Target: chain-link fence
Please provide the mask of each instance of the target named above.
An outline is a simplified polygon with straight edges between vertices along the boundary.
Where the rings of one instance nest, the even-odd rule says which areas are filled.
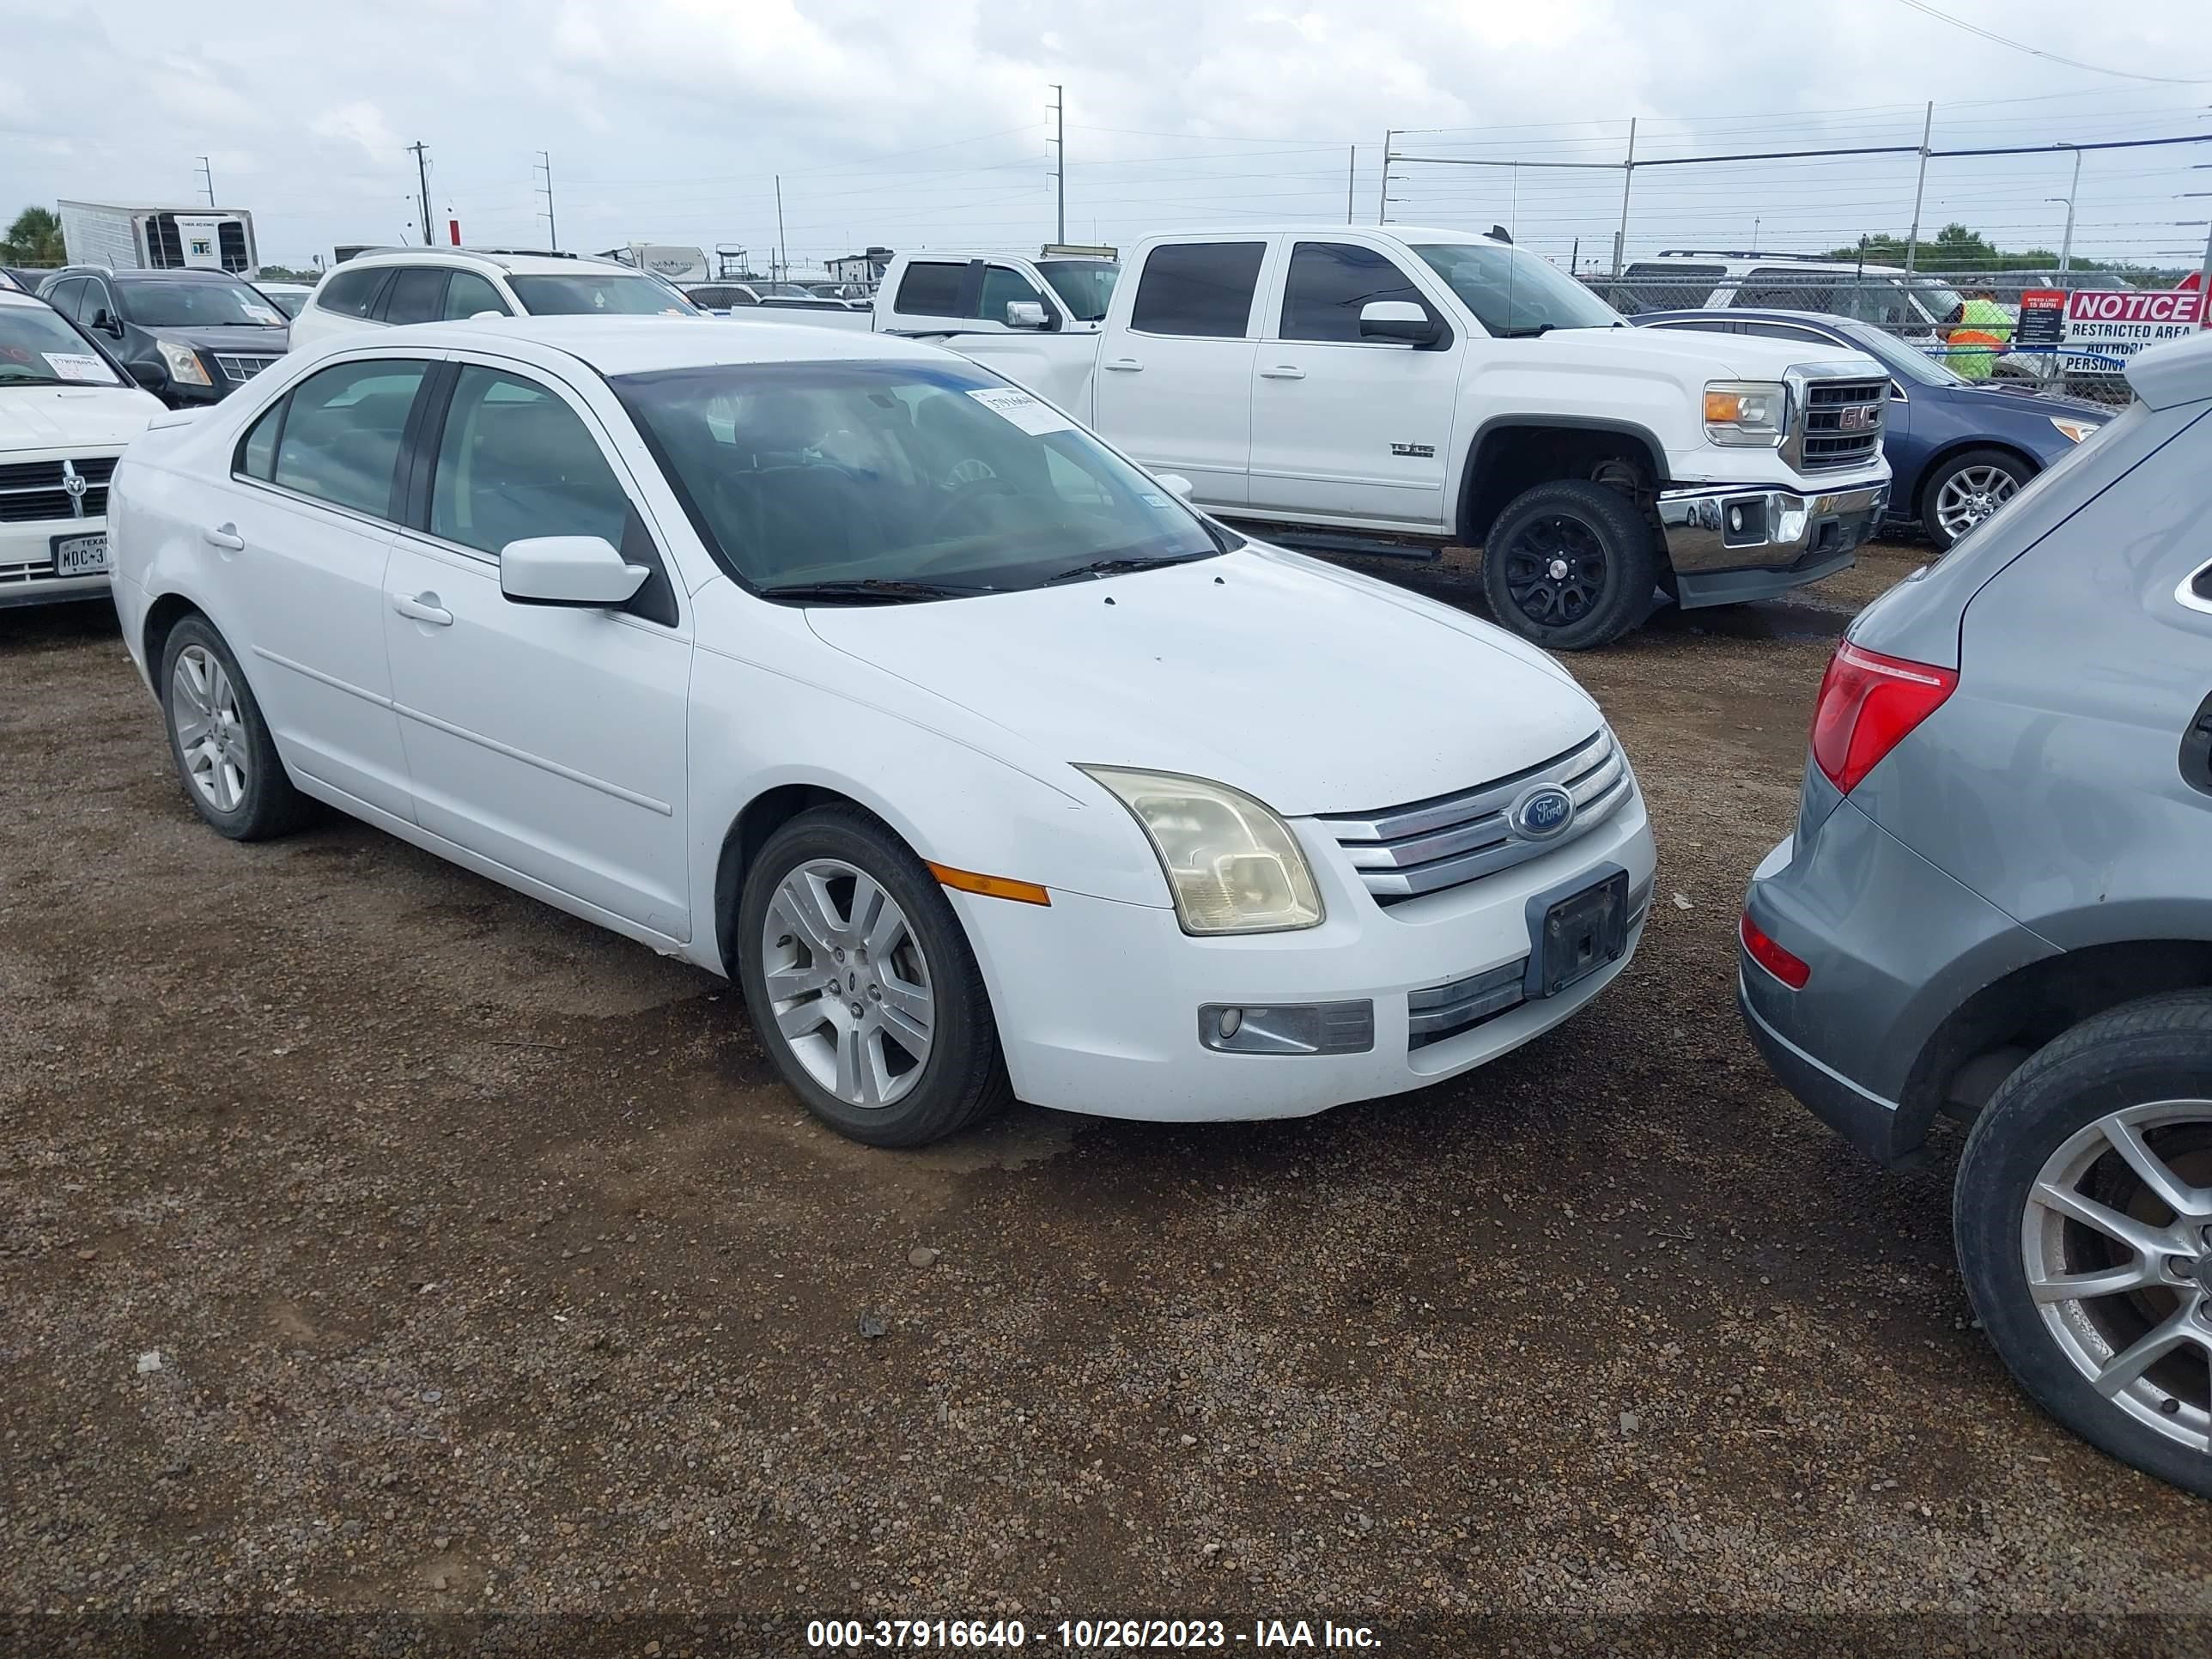
[[[2068,318],[2075,294],[2141,294],[2117,276],[2085,271],[1905,272],[1824,260],[1759,255],[1671,253],[1628,264],[1620,276],[1585,275],[1583,280],[1626,316],[1648,323],[1665,315],[1672,326],[1687,320],[1676,313],[1705,313],[1705,325],[1811,343],[1850,343],[1883,356],[1881,345],[1923,360],[1966,380],[2027,386],[2106,404],[2124,404],[2130,396],[2123,374],[2127,356],[2143,338],[2069,339]],[[2135,336],[2193,331],[2193,316],[2177,322],[2091,325]],[[2005,320],[1967,309],[1975,300],[1987,300]]]

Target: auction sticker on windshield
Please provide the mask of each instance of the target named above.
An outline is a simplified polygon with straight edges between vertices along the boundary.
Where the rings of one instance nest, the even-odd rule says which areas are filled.
[[[91,354],[44,352],[42,355],[57,377],[64,380],[113,385],[114,377],[100,357]]]
[[[1074,429],[1074,422],[1024,391],[1012,387],[970,389],[967,395],[1031,435],[1043,435],[1055,432]]]

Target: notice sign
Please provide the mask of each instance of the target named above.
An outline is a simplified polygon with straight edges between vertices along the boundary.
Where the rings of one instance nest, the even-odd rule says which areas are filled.
[[[2118,373],[2124,361],[2152,344],[2196,332],[2200,322],[2201,295],[2184,290],[2079,290],[2066,296],[2063,367],[2069,373]],[[2027,313],[2023,295],[2023,324]]]

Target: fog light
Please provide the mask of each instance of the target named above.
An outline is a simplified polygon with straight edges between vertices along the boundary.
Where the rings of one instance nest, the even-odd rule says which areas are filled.
[[[1205,1005],[1199,1009],[1199,1030],[1202,1045],[1217,1052],[1257,1054],[1315,1054],[1363,1053],[1372,1049],[1374,1038],[1373,1003],[1369,1000],[1299,1005]]]
[[[1741,532],[1743,526],[1743,514],[1741,507],[1732,506],[1728,509],[1727,517],[1729,529],[1732,532]]]

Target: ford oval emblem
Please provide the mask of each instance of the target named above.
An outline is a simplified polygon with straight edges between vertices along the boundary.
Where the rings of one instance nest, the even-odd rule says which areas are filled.
[[[1567,830],[1575,814],[1574,800],[1567,790],[1555,784],[1545,783],[1529,789],[1516,801],[1510,816],[1510,824],[1515,834],[1525,840],[1543,841],[1556,838]]]

